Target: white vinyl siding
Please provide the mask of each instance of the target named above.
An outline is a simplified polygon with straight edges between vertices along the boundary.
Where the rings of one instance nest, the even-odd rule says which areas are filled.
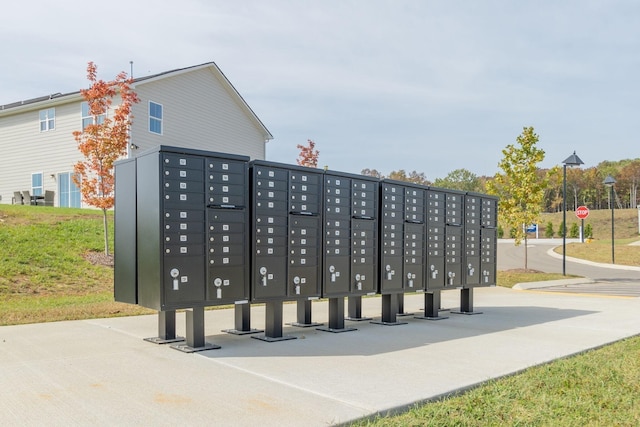
[[[2,197],[2,203],[9,203],[14,191],[32,190],[31,174],[35,171],[42,171],[42,191],[50,190],[56,191],[55,200],[58,201],[58,191],[57,174],[61,171],[67,171],[72,170],[75,163],[83,157],[78,150],[72,132],[81,130],[81,124],[78,119],[78,113],[80,109],[80,101],[73,101],[55,105],[56,125],[56,132],[40,132],[38,122],[38,107],[16,114],[0,116],[0,138],[3,148],[3,153],[0,157],[0,193]]]
[[[232,96],[209,68],[203,68],[194,71],[164,78],[160,80],[140,83],[134,88],[141,100],[150,100],[163,106],[162,140],[148,130],[148,103],[144,101],[133,106],[132,141],[140,148],[133,153],[142,152],[159,144],[193,148],[226,153],[246,155],[254,159],[265,159],[265,138],[262,132],[249,117],[236,98]]]

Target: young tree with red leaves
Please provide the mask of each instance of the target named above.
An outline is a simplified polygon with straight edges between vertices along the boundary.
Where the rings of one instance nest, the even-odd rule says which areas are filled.
[[[139,102],[137,95],[131,88],[132,79],[124,72],[120,72],[113,81],[98,80],[97,75],[97,67],[93,62],[89,62],[87,68],[87,77],[91,84],[89,89],[84,89],[80,92],[88,104],[89,114],[93,120],[81,131],[74,131],[73,135],[84,158],[74,165],[74,182],[80,189],[83,199],[86,203],[103,211],[105,254],[109,256],[107,210],[114,206],[114,162],[126,155],[129,142],[129,129],[132,122],[131,108],[133,104]],[[115,97],[120,97],[120,102],[115,109],[110,109]]]
[[[315,142],[309,139],[306,146],[304,145],[298,144],[297,147],[300,151],[300,153],[297,160],[297,164],[303,166],[316,168],[318,163],[319,151],[315,149]]]

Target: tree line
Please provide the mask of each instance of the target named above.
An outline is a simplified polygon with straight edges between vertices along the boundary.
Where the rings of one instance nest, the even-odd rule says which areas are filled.
[[[602,161],[597,166],[586,168],[573,168],[567,167],[567,210],[574,210],[579,206],[585,205],[590,209],[610,209],[610,189],[602,183],[609,174],[617,181],[614,187],[614,198],[615,208],[637,208],[640,201],[638,191],[640,184],[640,158],[615,161]],[[375,169],[364,168],[360,173],[364,175],[403,181],[449,189],[487,193],[491,182],[495,181],[496,177],[479,176],[466,169],[457,169],[451,172],[444,177],[429,181],[423,172],[412,171],[408,173],[403,169],[392,171],[387,176]],[[540,181],[548,180],[548,184],[545,189],[542,201],[542,211],[551,213],[562,211],[563,174],[561,165],[550,169],[536,168],[536,173]]]

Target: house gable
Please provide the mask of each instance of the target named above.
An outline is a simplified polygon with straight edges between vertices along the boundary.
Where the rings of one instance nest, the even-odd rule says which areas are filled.
[[[132,107],[133,123],[131,131],[131,155],[159,145],[170,145],[197,148],[213,151],[247,155],[255,159],[265,159],[265,142],[273,138],[270,133],[216,65],[213,62],[134,79],[133,87],[142,101]],[[0,146],[4,152],[0,159],[0,203],[11,203],[14,191],[30,190],[31,186],[31,173],[41,172],[43,178],[42,189],[56,191],[55,205],[59,205],[60,174],[71,172],[75,163],[82,158],[71,132],[81,129],[81,105],[83,98],[79,92],[64,94],[56,94],[35,99],[0,106]],[[163,109],[163,133],[159,135],[149,132],[149,100],[161,104]],[[55,129],[41,133],[39,125],[39,110],[55,108]]]

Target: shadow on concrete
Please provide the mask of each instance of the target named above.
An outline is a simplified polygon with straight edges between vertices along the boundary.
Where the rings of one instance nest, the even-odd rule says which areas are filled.
[[[310,328],[284,327],[284,335],[290,335],[298,339],[269,343],[251,339],[249,335],[242,336],[230,335],[222,332],[215,334],[208,334],[206,338],[207,342],[222,346],[220,350],[206,351],[199,353],[210,358],[243,357],[281,357],[285,356],[300,357],[347,356],[351,355],[372,356],[451,341],[544,324],[596,313],[595,311],[528,306],[520,307],[488,307],[481,307],[482,314],[467,315],[442,312],[449,318],[436,321],[423,320],[412,317],[402,317],[408,324],[393,326],[386,326],[363,322],[346,322],[345,326],[357,328],[357,331],[334,334]]]

